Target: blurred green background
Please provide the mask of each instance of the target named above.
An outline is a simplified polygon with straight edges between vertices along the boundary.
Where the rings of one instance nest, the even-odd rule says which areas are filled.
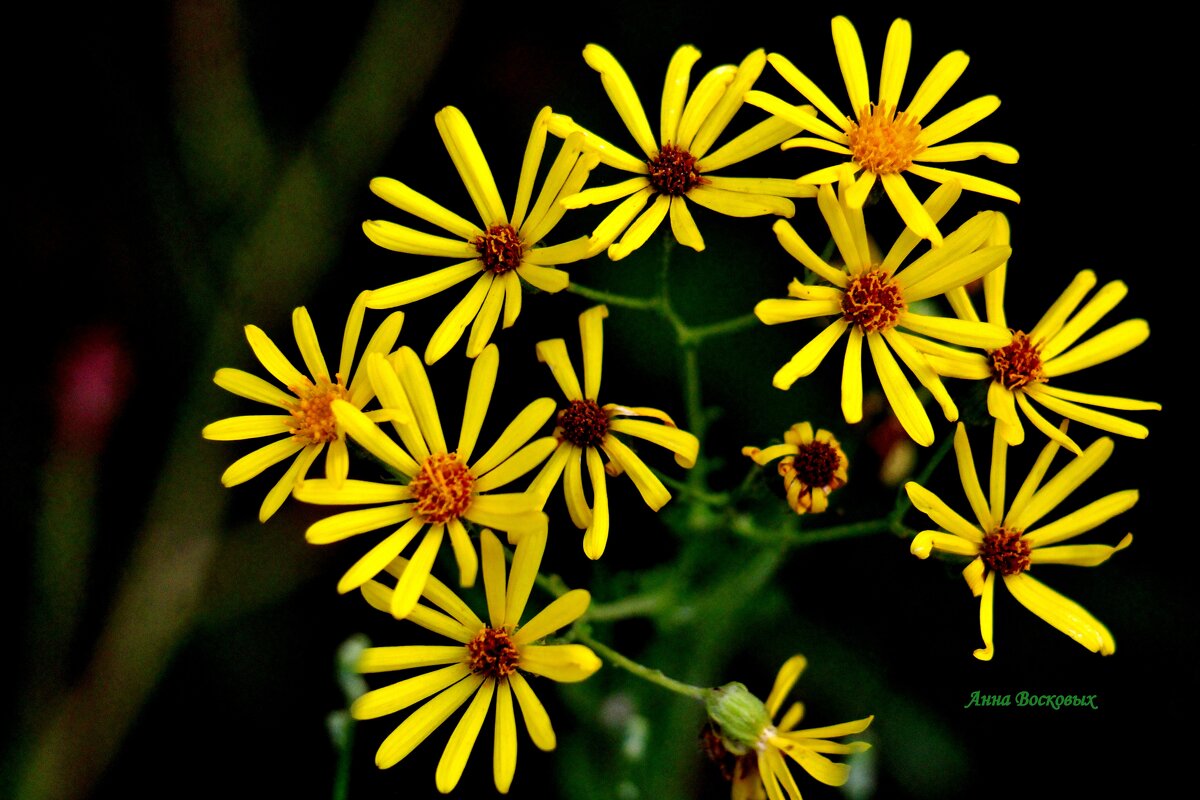
[[[223,491],[218,475],[250,446],[201,441],[205,422],[255,410],[210,383],[220,365],[258,371],[240,329],[253,321],[293,355],[289,311],[306,304],[332,359],[355,294],[428,271],[445,262],[383,252],[360,233],[362,219],[405,219],[366,188],[373,175],[393,176],[468,217],[472,208],[432,123],[435,111],[452,103],[467,115],[510,204],[526,137],[536,112],[547,103],[623,147],[633,146],[580,50],[591,41],[607,47],[627,69],[656,128],[659,92],[669,56],[684,42],[703,51],[694,76],[760,47],[785,54],[844,104],[828,24],[844,6],[771,3],[476,4],[396,1],[301,10],[292,4],[210,1],[131,7],[29,8],[33,21],[9,29],[20,64],[9,69],[18,145],[9,155],[15,286],[9,296],[23,392],[7,395],[5,482],[16,517],[3,592],[11,617],[0,792],[22,797],[112,797],[147,791],[331,797],[340,763],[325,718],[345,705],[333,663],[338,645],[360,631],[379,645],[414,642],[415,627],[380,615],[333,587],[362,546],[308,547],[302,532],[322,511],[290,503],[264,527],[254,519],[273,476]],[[1085,540],[1112,544],[1131,529],[1135,545],[1098,569],[1052,569],[1046,582],[1091,610],[1115,633],[1118,653],[1103,659],[1072,643],[1004,595],[997,598],[996,660],[977,663],[977,607],[950,564],[914,560],[904,541],[885,535],[782,551],[715,529],[680,537],[669,523],[687,510],[678,499],[656,519],[625,485],[613,485],[615,526],[603,561],[587,562],[559,504],[544,567],[605,603],[647,593],[672,600],[652,615],[595,627],[600,638],[647,665],[701,686],[739,680],[764,697],[779,665],[796,651],[811,661],[796,690],[814,726],[875,714],[870,751],[843,792],[852,797],[923,798],[1090,792],[1136,779],[1150,789],[1181,765],[1165,731],[1186,725],[1195,687],[1195,585],[1178,542],[1196,527],[1184,513],[1193,437],[1179,367],[1192,361],[1169,334],[1189,295],[1188,228],[1170,190],[1178,191],[1179,33],[1155,18],[998,13],[981,22],[976,8],[899,4],[883,13],[852,11],[874,85],[888,24],[899,15],[913,22],[914,44],[905,99],[942,54],[963,48],[973,62],[939,110],[993,92],[1004,105],[970,133],[1020,150],[1020,164],[966,166],[1023,194],[1020,207],[965,194],[954,214],[996,207],[1013,221],[1008,318],[1029,325],[1080,268],[1131,287],[1112,320],[1147,317],[1155,334],[1133,354],[1083,375],[1073,388],[1163,401],[1163,412],[1131,414],[1153,431],[1147,442],[1119,440],[1114,457],[1070,502],[1069,511],[1114,489],[1140,488],[1139,506]],[[585,684],[541,689],[560,737],[557,753],[540,754],[523,734],[513,797],[721,798],[729,789],[698,749],[701,708],[608,666]],[[851,482],[814,527],[870,519],[889,510],[894,491],[878,483],[883,416],[851,429],[837,410],[837,372],[828,365],[784,394],[768,379],[805,339],[798,325],[754,329],[708,344],[700,351],[705,405],[720,410],[705,441],[715,490],[732,488],[747,472],[740,446],[763,445],[803,418],[835,431],[851,454]],[[782,296],[797,267],[775,242],[768,219],[732,220],[696,211],[707,252],[674,251],[672,295],[689,323],[745,315],[760,298]],[[678,353],[657,317],[611,308],[603,399],[684,413]],[[499,334],[502,379],[484,440],[533,397],[558,393],[532,344],[561,335],[575,353],[581,297],[529,297],[516,328]],[[435,796],[433,771],[449,726],[388,772],[375,769],[372,753],[396,720],[358,724],[349,751],[348,796]],[[596,259],[568,269],[579,283],[635,295],[654,291],[660,236],[623,263]],[[1097,694],[1099,710],[963,709],[974,691]],[[430,370],[448,428],[455,429],[468,369],[460,346]],[[419,350],[461,289],[410,307],[400,341]],[[769,153],[728,174],[795,176],[814,167],[811,153]],[[482,734],[457,794],[492,794],[488,730]],[[795,227],[817,244],[825,233],[815,205],[798,199]],[[601,216],[594,210],[567,215],[556,241],[587,233]],[[931,485],[964,509],[950,461]],[[754,487],[763,508],[782,502],[771,471]],[[805,797],[839,797],[799,771]],[[793,97],[769,67],[756,87]],[[746,107],[730,128],[738,132],[762,117]],[[650,463],[681,478],[668,457]],[[591,185],[613,182],[602,167]]]

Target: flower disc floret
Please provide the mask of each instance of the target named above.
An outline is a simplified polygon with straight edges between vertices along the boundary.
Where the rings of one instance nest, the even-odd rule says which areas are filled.
[[[526,249],[517,230],[508,224],[493,225],[484,233],[475,238],[472,243],[485,267],[494,274],[501,275],[522,265]]]
[[[853,160],[862,168],[877,175],[898,174],[910,168],[915,157],[927,148],[918,141],[921,125],[907,113],[896,114],[896,106],[868,103],[863,109],[858,122],[848,121],[848,144]]]
[[[994,377],[1009,391],[1015,391],[1031,384],[1045,382],[1042,358],[1034,341],[1024,332],[1019,331],[1014,334],[1012,343],[990,353],[990,365]]]
[[[609,433],[609,415],[596,401],[587,399],[572,400],[558,415],[559,437],[579,447],[600,447]]]
[[[1026,570],[1031,562],[1030,558],[1031,548],[1022,538],[1022,532],[1001,527],[985,536],[980,546],[980,556],[987,567],[1003,575],[1016,575]]]
[[[705,182],[697,166],[697,159],[686,150],[667,143],[660,149],[659,153],[648,161],[650,185],[659,193],[674,196],[683,196],[694,187]]]
[[[512,641],[508,631],[502,627],[498,628],[484,627],[466,646],[470,659],[469,665],[472,673],[490,678],[503,678],[516,671],[520,661],[519,650]]]
[[[842,457],[837,448],[824,441],[815,440],[808,444],[801,446],[798,453],[792,459],[792,467],[797,477],[810,487],[827,487],[834,483],[838,472],[842,467]]]
[[[881,269],[875,269],[863,273],[850,280],[841,300],[843,316],[846,321],[859,326],[867,333],[884,331],[895,327],[905,306],[900,288],[892,282],[890,274]]]
[[[422,462],[420,469],[410,482],[409,487],[416,502],[416,513],[433,524],[443,524],[462,515],[470,505],[475,479],[465,464],[461,463],[454,453],[439,453],[431,455]]]
[[[339,439],[336,420],[331,410],[331,402],[338,399],[347,400],[349,395],[340,375],[335,376],[337,382],[332,382],[326,377],[319,375],[315,383],[306,378],[302,384],[289,386],[289,390],[298,398],[290,407],[291,420],[287,424],[291,428],[294,439],[305,444],[322,444],[334,441]]]

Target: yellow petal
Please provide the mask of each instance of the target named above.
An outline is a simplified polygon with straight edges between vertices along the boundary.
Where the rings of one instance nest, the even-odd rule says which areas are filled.
[[[1006,522],[1007,526],[1020,530],[1027,530],[1047,513],[1067,499],[1071,493],[1096,472],[1111,456],[1113,449],[1113,440],[1105,437],[1094,442],[1080,455],[1076,457],[1031,497],[1027,505],[1015,516],[1011,509]]]
[[[871,101],[865,61],[859,37],[850,21],[844,15],[833,18],[831,25],[837,57],[854,113],[859,115]]]
[[[535,349],[539,361],[548,365],[555,379],[568,401],[575,401],[583,399],[583,394],[571,362],[563,339],[553,339],[538,342]]]
[[[481,217],[487,227],[507,223],[508,219],[489,167],[476,138],[464,115],[454,106],[446,106],[435,115],[435,123],[449,154]]]
[[[544,530],[524,533],[518,543],[514,553],[503,618],[505,626],[511,629],[518,627],[531,591],[538,573],[545,548],[546,536]]]
[[[585,590],[578,589],[570,591],[556,599],[518,630],[512,640],[518,647],[534,643],[554,632],[571,624],[585,613],[590,603],[590,594]]]
[[[841,384],[841,406],[845,420],[852,424],[860,422],[863,416],[862,405],[863,394],[861,360],[863,334],[859,326],[853,326],[850,330],[844,357]]]
[[[869,333],[866,338],[884,393],[893,412],[909,436],[919,445],[928,446],[932,444],[934,437],[932,425],[924,409],[911,386],[888,349],[883,337]]]
[[[1004,576],[1004,582],[1014,597],[1032,612],[1091,651],[1110,656],[1115,651],[1115,643],[1108,629],[1081,606],[1046,586],[1026,573]]]
[[[603,555],[609,532],[610,521],[606,474],[599,452],[594,447],[585,449],[585,454],[594,503],[590,522],[586,527],[583,543],[584,552],[589,559],[596,560]]]
[[[510,225],[520,231],[528,210],[534,183],[544,150],[548,131],[549,119],[553,109],[545,105],[539,112],[533,124],[523,157],[516,198]]]
[[[404,709],[456,683],[471,673],[466,663],[454,663],[449,666],[409,678],[379,689],[367,692],[355,700],[351,706],[351,716],[357,720],[375,719]],[[462,661],[467,651],[461,646],[435,648],[439,651],[454,652],[453,658]]]
[[[705,246],[703,238],[699,231],[683,197],[672,197],[670,201],[669,216],[673,235],[679,243],[698,252],[704,250]]]
[[[1139,499],[1139,492],[1135,490],[1126,490],[1110,494],[1045,526],[1027,532],[1022,539],[1032,547],[1037,548],[1063,541],[1093,529],[1133,507]]]
[[[576,644],[565,644],[561,645],[530,645],[521,649],[521,670],[543,676],[559,682],[578,682],[586,679],[601,667],[601,661],[588,647]]]
[[[962,486],[982,531],[990,531],[996,526],[979,480],[965,427],[960,422],[956,427],[954,442],[955,453]]]
[[[367,220],[362,223],[363,233],[375,244],[391,251],[409,254],[468,259],[477,258],[478,252],[470,242],[430,234],[383,220]]]
[[[279,479],[273,488],[268,492],[259,509],[259,522],[266,522],[282,505],[295,486],[304,480],[312,464],[321,451],[321,446],[308,446],[299,453],[287,470]]]
[[[253,325],[247,325],[244,330],[247,339],[255,355],[263,366],[282,384],[287,387],[300,386],[306,383],[306,377],[295,368],[274,343],[261,329]]]
[[[983,643],[983,647],[973,651],[974,657],[982,661],[990,661],[994,655],[993,635],[994,631],[994,604],[996,572],[989,570],[986,576],[980,596],[981,601],[979,615],[981,636]]]
[[[369,184],[370,190],[385,201],[402,210],[467,240],[471,240],[484,232],[479,226],[465,219],[398,181],[390,178],[376,176]]]
[[[830,266],[803,241],[788,222],[778,219],[771,228],[786,251],[807,268],[811,270],[820,277],[840,288],[846,288],[849,282],[846,274],[843,270]]]
[[[213,379],[215,384],[236,395],[252,400],[286,409],[296,402],[297,398],[286,393],[259,377],[238,369],[222,368],[216,371]]]
[[[662,483],[637,455],[616,437],[609,435],[601,446],[605,452],[633,481],[643,499],[651,509],[658,511],[672,496]]]
[[[554,750],[556,746],[556,736],[544,707],[524,677],[518,672],[513,672],[508,679],[519,704],[526,727],[536,747],[544,751]]]
[[[484,680],[482,676],[471,675],[448,688],[414,712],[384,740],[377,751],[375,760],[378,767],[385,768],[393,766],[405,757],[455,711],[477,690]]]
[[[431,525],[398,581],[392,596],[391,610],[393,617],[399,619],[408,616],[416,605],[427,580],[444,535],[444,525]]]
[[[700,57],[700,51],[690,45],[684,45],[676,50],[668,66],[661,102],[660,141],[664,143],[676,143],[680,118],[682,114],[688,87],[691,68]]]
[[[790,361],[776,372],[771,383],[777,388],[786,390],[797,380],[810,374],[818,367],[833,346],[849,326],[843,318],[836,319],[792,357]]]
[[[600,73],[605,90],[618,113],[638,145],[649,159],[657,153],[657,146],[644,110],[636,92],[626,73],[617,60],[605,49],[593,43],[584,47],[583,56],[589,66]]]
[[[266,445],[237,460],[225,470],[221,477],[222,484],[227,487],[238,485],[256,476],[266,469],[298,452],[309,445],[287,438]]]
[[[878,102],[880,106],[896,108],[898,105],[907,71],[911,49],[911,25],[905,20],[897,18],[889,29],[885,46],[879,89]]]
[[[928,146],[933,146],[960,133],[993,113],[1001,105],[998,97],[992,95],[977,98],[953,110],[921,129],[917,139],[918,143]]]
[[[373,290],[367,300],[367,307],[375,309],[386,309],[408,304],[431,296],[460,283],[470,277],[484,271],[484,266],[476,257],[471,260],[447,267],[425,275]]]
[[[434,332],[427,345],[424,355],[425,363],[431,365],[439,360],[457,344],[467,327],[479,313],[495,279],[495,275],[490,272],[484,272],[467,293],[443,320]]]
[[[222,441],[240,440],[282,434],[291,434],[292,428],[288,423],[293,419],[288,415],[248,415],[224,419],[207,425],[202,431],[202,436],[207,439]]]
[[[457,645],[410,645],[366,648],[361,654],[355,667],[356,671],[366,674],[459,663],[464,661],[467,655],[463,647]]]
[[[438,763],[435,775],[435,782],[439,792],[448,793],[456,787],[484,721],[494,693],[496,683],[495,679],[487,678],[479,689],[453,731]]]
[[[668,213],[671,198],[667,195],[658,195],[651,206],[636,219],[625,232],[620,241],[609,246],[608,251],[610,259],[615,261],[622,259],[643,245],[659,226]]]
[[[641,420],[615,419],[610,422],[610,430],[644,439],[672,451],[678,464],[685,468],[693,468],[698,454],[699,442],[695,435],[677,428]]]
[[[494,733],[493,758],[493,767],[494,779],[497,790],[503,794],[507,793],[511,785],[515,772],[517,752],[517,737],[511,687],[507,680],[498,681],[496,696],[496,717]]]
[[[1127,534],[1116,546],[1100,545],[1069,545],[1034,549],[1030,555],[1031,564],[1059,564],[1079,566],[1096,566],[1106,561],[1115,553],[1128,547],[1132,542],[1132,534]]]
[[[505,461],[519,448],[527,444],[533,436],[546,422],[554,412],[556,404],[551,398],[540,398],[528,404],[504,430],[490,449],[471,465],[472,474],[480,478]],[[549,455],[548,450],[542,457]],[[495,484],[489,484],[493,489]]]
[[[307,529],[305,536],[307,543],[320,545],[339,541],[357,534],[375,530],[408,521],[404,527],[415,526],[414,534],[424,524],[423,520],[414,520],[415,506],[411,503],[400,504],[345,512],[317,521]],[[299,485],[301,489],[313,482],[309,481]],[[297,497],[302,500],[303,494]]]
[[[425,368],[411,348],[403,347],[398,352],[398,365],[397,372],[420,428],[421,433],[433,452],[440,453],[448,453],[434,397]]]
[[[915,508],[924,513],[944,530],[973,543],[981,543],[983,539],[983,532],[953,510],[933,493],[913,481],[905,483],[905,489]]]
[[[918,88],[906,111],[916,122],[920,122],[944,96],[962,74],[969,62],[968,56],[961,51],[954,51],[941,58]]]
[[[766,701],[765,706],[769,716],[774,719],[782,703],[806,667],[807,661],[803,655],[798,654],[789,658],[781,667],[777,674],[771,691]]]

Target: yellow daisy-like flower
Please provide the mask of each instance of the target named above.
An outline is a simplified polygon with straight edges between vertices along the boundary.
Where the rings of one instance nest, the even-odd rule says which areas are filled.
[[[331,406],[341,428],[367,451],[408,480],[406,484],[347,480],[341,483],[318,479],[297,483],[294,493],[299,501],[327,505],[371,505],[375,507],[344,512],[314,523],[306,532],[307,542],[323,545],[359,534],[401,524],[350,568],[339,581],[338,592],[345,593],[373,578],[422,532],[426,531],[393,595],[391,611],[398,618],[406,616],[416,604],[445,535],[450,538],[463,586],[473,586],[479,562],[463,521],[516,533],[546,529],[547,519],[536,498],[524,493],[494,493],[539,465],[557,446],[552,436],[529,441],[551,416],[555,405],[551,398],[539,398],[522,410],[487,452],[474,459],[478,437],[490,402],[497,375],[499,357],[496,345],[488,345],[473,364],[457,449],[448,449],[426,371],[412,348],[403,347],[389,359],[375,353],[367,361],[369,377],[403,444],[403,448],[349,402],[335,401]]]
[[[808,663],[803,655],[795,655],[787,660],[780,669],[765,705],[739,684],[730,684],[715,691],[708,704],[710,717],[717,726],[722,745],[728,753],[736,758],[731,775],[733,800],[800,800],[800,791],[783,755],[794,760],[811,776],[822,783],[833,786],[843,786],[849,778],[850,766],[827,759],[826,754],[842,755],[863,752],[871,747],[865,742],[837,743],[829,739],[861,733],[873,722],[873,715],[859,720],[824,727],[795,730],[804,715],[804,704],[794,701],[778,723],[773,722],[782,704]]]
[[[962,573],[974,595],[981,598],[980,625],[984,648],[973,651],[976,658],[989,661],[993,655],[993,610],[997,574],[1013,596],[1030,611],[1093,652],[1109,655],[1115,651],[1115,643],[1109,631],[1082,607],[1044,585],[1030,574],[1040,563],[1097,566],[1133,541],[1129,533],[1115,546],[1093,544],[1053,546],[1091,530],[1131,508],[1138,500],[1137,490],[1115,492],[1053,522],[1038,526],[1038,522],[1066,499],[1107,461],[1113,450],[1113,441],[1107,437],[1097,440],[1042,486],[1042,482],[1060,445],[1054,439],[1045,446],[1005,513],[1006,455],[1007,445],[998,426],[994,428],[988,500],[981,487],[964,427],[960,424],[956,432],[955,447],[961,481],[978,525],[962,517],[931,492],[911,481],[905,487],[912,503],[942,529],[921,531],[913,540],[910,550],[919,558],[925,559],[934,550],[972,558]]]
[[[607,246],[610,259],[619,260],[639,248],[668,216],[676,240],[700,252],[705,244],[688,208],[687,199],[719,213],[739,218],[773,214],[792,217],[795,205],[786,197],[813,197],[814,189],[785,179],[719,177],[710,173],[740,162],[777,145],[802,129],[792,121],[774,117],[758,124],[716,150],[711,149],[743,103],[743,98],[766,66],[765,51],[755,50],[737,66],[723,65],[705,74],[688,98],[690,72],[701,52],[689,45],[678,48],[668,67],[662,98],[660,132],[657,141],[633,84],[617,60],[606,49],[591,43],[582,51],[586,63],[601,75],[604,88],[640,150],[640,157],[621,149],[558,113],[551,118],[550,132],[562,137],[581,132],[585,147],[597,153],[602,163],[638,176],[613,185],[589,189],[564,200],[565,207],[576,208],[624,199],[592,233],[595,251]],[[815,112],[811,107],[790,109],[796,117]],[[641,211],[652,197],[650,208]],[[621,241],[611,244],[624,231]]]
[[[991,381],[988,392],[988,407],[1010,446],[1024,442],[1024,432],[1018,407],[1036,428],[1077,454],[1082,452],[1075,442],[1040,414],[1031,400],[1063,417],[1111,433],[1141,439],[1148,435],[1148,427],[1096,409],[1161,410],[1160,403],[1067,390],[1051,382],[1058,378],[1116,358],[1142,344],[1149,337],[1149,325],[1142,319],[1125,320],[1081,342],[1084,336],[1126,296],[1127,286],[1119,280],[1105,284],[1080,308],[1083,299],[1098,283],[1093,271],[1083,269],[1029,332],[1008,328],[1004,307],[1006,264],[984,277],[986,320],[1009,331],[1008,340],[985,355],[923,344],[932,365],[943,376]],[[946,295],[960,318],[973,321],[980,319],[965,290],[959,287]],[[996,243],[1008,245],[1009,229],[1002,216],[993,238]]]
[[[606,475],[628,474],[648,505],[657,512],[672,495],[639,456],[618,438],[616,433],[636,437],[673,451],[677,463],[686,469],[694,466],[700,445],[696,436],[680,429],[665,412],[652,408],[608,404],[601,406],[598,401],[602,367],[603,345],[602,321],[609,313],[604,305],[591,308],[579,316],[585,380],[582,389],[570,361],[564,339],[543,340],[536,345],[538,359],[549,366],[569,405],[559,411],[554,436],[557,446],[527,491],[539,498],[543,507],[561,473],[568,512],[577,528],[586,530],[582,546],[590,559],[600,559],[606,545],[610,524]],[[586,462],[594,506],[589,507],[584,493],[581,462]],[[607,466],[600,455],[602,450],[608,458]]]
[[[418,645],[367,648],[360,659],[359,672],[370,673],[438,666],[442,667],[363,694],[351,706],[351,715],[359,721],[389,715],[432,697],[411,714],[384,740],[376,752],[376,765],[387,769],[404,758],[464,703],[471,701],[451,734],[436,770],[436,787],[445,794],[456,787],[495,697],[493,766],[496,789],[506,794],[514,778],[517,756],[517,733],[513,700],[514,694],[533,743],[544,752],[556,748],[556,737],[548,715],[523,672],[561,682],[578,682],[590,677],[602,664],[590,649],[580,644],[539,644],[546,636],[578,619],[587,609],[591,598],[586,590],[572,590],[558,598],[522,626],[520,622],[539,567],[545,543],[545,531],[524,535],[517,546],[506,588],[505,557],[501,543],[488,529],[481,533],[484,588],[489,612],[486,624],[453,592],[434,577],[424,581],[423,597],[439,609],[418,603],[407,619],[458,643],[451,645]],[[372,580],[361,588],[370,604],[386,612],[393,606],[392,591]],[[412,565],[401,557],[386,567],[402,581]]]
[[[292,316],[294,335],[308,374],[300,372],[261,329],[253,325],[245,326],[245,335],[256,357],[268,372],[289,390],[285,392],[259,377],[239,369],[221,368],[215,373],[214,382],[231,393],[285,410],[285,414],[237,416],[211,423],[201,431],[205,439],[226,441],[275,436],[283,437],[235,461],[221,476],[222,483],[229,487],[243,483],[283,460],[297,456],[266,496],[259,510],[259,520],[265,522],[276,512],[322,451],[326,451],[326,477],[335,484],[345,480],[350,466],[346,441],[331,411],[331,402],[341,399],[360,410],[374,397],[374,391],[360,365],[372,354],[386,354],[393,347],[402,325],[403,313],[395,312],[380,325],[364,350],[358,369],[350,376],[364,317],[366,291],[355,300],[346,322],[337,373],[330,375],[309,313],[303,306],[295,309]]]
[[[532,128],[523,161],[513,213],[510,218],[501,199],[491,171],[470,125],[458,109],[449,105],[435,115],[436,124],[452,160],[477,209],[483,225],[474,224],[394,179],[377,177],[369,184],[372,191],[389,203],[458,237],[454,238],[433,235],[386,221],[373,220],[363,223],[363,230],[373,243],[396,252],[467,259],[461,263],[372,291],[367,303],[369,308],[386,309],[422,300],[477,275],[477,281],[434,332],[423,356],[430,365],[452,350],[470,324],[466,355],[475,358],[487,345],[503,310],[503,328],[513,326],[522,308],[522,280],[549,294],[563,290],[570,283],[568,274],[554,267],[590,256],[588,236],[548,247],[537,247],[566,213],[558,200],[579,191],[598,158],[581,152],[581,137],[568,137],[543,182],[541,191],[530,208],[535,181],[545,146],[551,109],[543,107]]]
[[[784,481],[788,505],[798,514],[825,512],[828,506],[828,494],[847,483],[848,461],[837,439],[827,430],[819,429],[814,433],[811,423],[805,422],[793,425],[784,435],[784,443],[762,449],[751,446],[743,447],[742,454],[751,458],[760,466],[764,466],[774,459],[781,458],[777,468]]]
[[[807,245],[786,221],[778,220],[773,228],[782,246],[799,262],[832,285],[808,285],[794,279],[788,287],[789,299],[766,299],[755,306],[755,315],[769,325],[831,315],[837,317],[774,375],[773,386],[786,390],[799,378],[812,374],[842,335],[848,333],[841,388],[843,414],[848,423],[862,420],[862,345],[866,341],[887,400],[909,437],[926,447],[934,440],[933,428],[923,406],[893,356],[892,349],[938,402],[948,420],[956,421],[958,411],[940,379],[918,347],[922,336],[973,347],[997,347],[1009,340],[1005,329],[982,322],[930,316],[910,311],[911,303],[939,295],[992,271],[1008,258],[1011,248],[987,242],[997,214],[985,211],[968,220],[938,246],[902,268],[902,263],[922,239],[910,228],[903,231],[882,261],[874,256],[861,211],[846,200],[847,182],[842,181],[836,197],[832,185],[821,186],[817,201],[846,267],[831,266]],[[954,183],[939,186],[923,206],[932,219],[940,219],[959,197],[960,188]]]
[[[855,174],[862,174],[847,194],[851,206],[861,208],[873,186],[879,181],[907,226],[920,236],[940,245],[942,238],[934,219],[926,212],[905,179],[906,173],[941,183],[956,181],[965,189],[1016,202],[1021,199],[1012,189],[989,180],[929,165],[984,157],[1006,164],[1017,163],[1018,153],[1012,146],[989,142],[943,143],[990,115],[1001,104],[997,96],[983,96],[955,109],[923,127],[922,122],[963,73],[970,59],[959,50],[942,57],[919,87],[904,111],[897,113],[912,50],[910,23],[897,18],[888,33],[878,88],[878,100],[872,103],[862,45],[850,21],[841,15],[832,20],[834,44],[854,115],[845,114],[809,79],[781,54],[773,53],[767,58],[781,76],[833,123],[795,111],[795,107],[761,90],[748,93],[746,101],[797,125],[809,134],[784,143],[782,148],[810,147],[848,157]],[[801,176],[800,183],[827,184],[840,179],[840,164]]]

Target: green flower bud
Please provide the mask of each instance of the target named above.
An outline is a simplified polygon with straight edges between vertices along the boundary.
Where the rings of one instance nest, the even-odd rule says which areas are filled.
[[[710,691],[706,699],[706,710],[710,720],[718,727],[727,750],[736,755],[744,754],[755,746],[764,730],[771,725],[771,720],[764,703],[739,682],[733,682]]]

